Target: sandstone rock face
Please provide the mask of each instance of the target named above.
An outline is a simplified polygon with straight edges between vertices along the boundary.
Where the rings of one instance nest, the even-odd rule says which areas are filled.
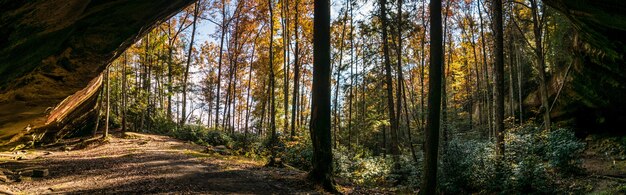
[[[67,134],[69,130],[80,129],[90,125],[84,119],[93,118],[93,104],[101,83],[100,72],[114,59],[140,37],[154,26],[191,4],[194,0],[117,0],[111,1],[89,0],[34,0],[30,1],[0,1],[0,145],[22,141],[23,135],[32,134],[35,139],[53,141]]]
[[[557,104],[551,114],[558,120],[572,121],[582,134],[593,133],[626,134],[622,127],[626,122],[626,60],[625,56],[626,52],[626,1],[620,0],[543,0],[546,4],[564,14],[572,23],[580,39],[579,43],[574,45],[573,55],[582,57],[574,65]],[[552,85],[563,82],[558,79],[553,79]]]

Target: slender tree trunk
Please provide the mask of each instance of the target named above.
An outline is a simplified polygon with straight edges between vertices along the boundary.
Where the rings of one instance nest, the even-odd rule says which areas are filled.
[[[312,168],[307,177],[315,183],[320,185],[326,190],[332,193],[337,193],[332,176],[332,159],[331,138],[330,131],[331,127],[330,114],[330,88],[331,84],[330,79],[331,75],[330,62],[330,0],[315,0],[314,3],[314,55],[313,78],[310,133],[314,151],[313,153]]]
[[[349,95],[349,99],[348,106],[349,104],[348,119],[348,139],[347,143],[348,145],[348,149],[351,149],[352,145],[352,127],[353,97],[354,75],[354,41],[354,35],[353,31],[354,27],[353,18],[354,17],[353,12],[353,5],[352,1],[348,1],[348,3],[350,7],[350,45],[351,43],[350,50],[350,80]]]
[[[173,73],[173,48],[174,46],[171,40],[169,41],[168,50],[168,71],[167,75],[168,79],[168,84],[167,89],[168,87],[167,100],[167,115],[169,119],[172,119],[172,104],[173,84],[173,79],[172,81]]]
[[[443,23],[444,28],[443,33],[442,51],[445,53],[447,48],[450,53],[448,54],[447,62],[445,56],[442,55],[442,77],[441,81],[442,85],[442,95],[441,115],[442,119],[441,132],[443,140],[443,148],[441,151],[445,150],[447,148],[448,134],[448,112],[447,83],[446,79],[449,68],[451,59],[450,57],[452,52],[451,47],[446,48],[445,43],[451,43],[449,39],[448,32],[448,16],[450,1],[444,1],[446,5],[445,10],[445,15]]]
[[[339,140],[337,134],[341,129],[340,114],[341,116],[338,99],[339,95],[340,87],[340,78],[343,59],[344,42],[345,38],[345,34],[347,15],[347,10],[345,10],[344,9],[343,26],[340,41],[339,56],[339,60],[338,64],[335,68],[337,72],[336,83],[334,98],[334,116],[335,114],[334,121],[334,129],[333,134],[334,140],[333,142],[335,150],[338,146],[338,144]],[[346,4],[346,9],[347,9],[347,2]]]
[[[251,83],[252,77],[251,79],[253,68],[252,70],[254,60],[254,56],[256,51],[257,40],[260,34],[260,30],[255,37],[253,44],[252,53],[251,51],[250,58],[248,72],[248,84],[247,88],[246,107],[245,128],[245,137],[247,142],[247,138],[249,131],[249,125],[250,111],[250,107],[251,87],[252,87]]]
[[[122,71],[122,133],[126,132],[127,124],[126,112],[127,110],[127,80],[126,76],[127,72],[127,64],[128,60],[127,58],[127,54],[125,51],[124,56],[124,61]]]
[[[386,0],[379,0],[380,8],[380,14],[382,26],[382,38],[384,61],[385,75],[385,79],[387,95],[387,102],[390,120],[391,124],[390,131],[391,136],[390,143],[390,153],[395,157],[393,158],[398,158],[399,153],[399,149],[397,145],[398,136],[397,135],[398,123],[396,117],[396,113],[394,107],[393,92],[392,69],[391,70],[390,53],[388,43],[387,23],[386,10],[387,12],[386,4]]]
[[[225,0],[222,0],[222,22],[220,27],[221,29],[220,42],[220,46],[218,59],[218,63],[217,86],[217,90],[216,97],[217,95],[215,106],[215,128],[219,128],[219,118],[220,102],[220,98],[221,92],[220,94],[221,86],[221,76],[223,53],[224,42],[227,25],[226,22],[226,7]]]
[[[179,124],[181,126],[185,124],[187,120],[186,118],[187,112],[186,113],[187,101],[187,91],[188,83],[189,71],[191,63],[191,58],[193,50],[194,38],[195,40],[196,23],[199,13],[199,4],[200,3],[196,2],[194,10],[194,17],[192,27],[192,31],[189,48],[187,56],[187,60],[185,69],[185,73],[183,79],[183,92],[182,113],[182,117]]]
[[[487,106],[486,113],[488,118],[487,120],[488,128],[489,132],[493,132],[493,116],[492,107],[493,109],[492,102],[492,90],[491,81],[489,78],[489,70],[487,62],[486,44],[486,40],[484,32],[484,25],[482,13],[481,0],[478,0],[477,3],[478,3],[477,7],[479,15],[480,23],[480,35],[482,40],[481,43],[482,44],[481,49],[483,55],[482,59],[484,74],[483,73],[486,89],[484,95]],[[494,133],[489,133],[489,137],[491,137]]]
[[[426,62],[425,60],[426,56],[425,46],[426,38],[426,31],[427,27],[426,22],[426,18],[425,13],[427,9],[425,4],[426,0],[423,0],[422,3],[423,10],[422,13],[422,23],[423,31],[421,45],[421,58],[420,79],[420,96],[421,112],[420,117],[421,115],[421,120],[420,127],[424,127],[425,123],[426,123],[425,114],[426,113],[425,98],[424,81]],[[425,131],[425,127],[423,130]]]
[[[485,115],[484,108],[484,101],[485,96],[481,96],[481,94],[484,94],[481,85],[481,80],[479,72],[478,57],[476,50],[477,50],[476,45],[476,43],[474,39],[475,35],[474,31],[474,27],[470,22],[470,40],[472,49],[472,53],[474,60],[474,64],[476,79],[476,85],[477,91],[476,96],[478,96],[479,97],[477,103],[478,101],[478,124],[479,128],[481,127],[484,121],[484,113]],[[469,15],[466,17],[470,17]]]
[[[268,3],[270,15],[270,38],[269,55],[269,59],[270,87],[270,96],[271,100],[270,105],[270,122],[271,138],[270,145],[271,155],[269,165],[274,165],[275,163],[276,152],[274,148],[278,140],[275,121],[276,116],[275,93],[275,79],[273,55],[273,42],[274,30],[273,28],[274,24],[273,19],[272,0],[268,0],[269,4]]]
[[[535,54],[537,58],[538,71],[539,75],[540,89],[539,88],[542,105],[541,111],[543,112],[544,125],[543,126],[545,131],[550,131],[551,126],[548,95],[547,83],[545,60],[543,48],[543,44],[542,37],[543,36],[542,29],[544,24],[543,21],[543,16],[540,16],[540,10],[537,0],[530,0],[531,4],[531,8],[533,21],[533,29],[535,45]],[[544,7],[542,7],[542,12]]]
[[[516,57],[516,64],[517,70],[518,92],[519,106],[519,110],[520,126],[523,125],[523,117],[524,113],[523,111],[522,86],[523,88],[522,78],[523,70],[520,61],[520,57],[519,55],[515,55]],[[517,54],[517,47],[515,51]]]
[[[264,123],[266,115],[267,105],[268,99],[269,101],[269,96],[266,95],[262,100],[261,112],[261,116],[260,121],[258,135],[261,136],[264,128]],[[269,94],[269,79],[267,84],[264,80],[264,82],[263,91],[266,93],[264,94]],[[267,91],[266,89],[267,87]]]
[[[298,111],[297,107],[299,94],[298,93],[300,89],[299,82],[300,73],[299,50],[299,35],[298,31],[299,21],[299,11],[298,7],[300,3],[299,4],[299,0],[296,0],[294,8],[295,10],[295,21],[294,28],[295,38],[294,65],[294,79],[293,98],[292,102],[291,125],[291,131],[290,135],[292,139],[296,134],[295,130],[296,126],[296,114]]]
[[[509,67],[509,84],[509,88],[510,108],[510,113],[512,118],[513,116],[513,123],[515,122],[516,116],[515,112],[516,108],[515,104],[516,104],[514,92],[514,72],[515,68],[514,61],[514,56],[515,54],[513,52],[514,48],[513,43],[514,42],[512,37],[509,32]]]
[[[106,101],[105,128],[103,134],[103,138],[105,138],[108,136],[109,126],[110,108],[110,67],[107,67],[106,72]]]
[[[289,44],[290,46],[289,36],[288,9],[289,9],[288,2],[290,0],[283,0],[282,8],[282,12],[281,14],[283,18],[283,33],[282,31],[283,39],[283,56],[284,61],[283,66],[284,74],[283,83],[284,87],[283,91],[284,95],[283,101],[284,105],[283,104],[284,110],[284,115],[283,132],[287,133],[289,125],[289,116],[288,112],[289,108],[289,74],[290,70],[289,63]]]
[[[396,105],[397,111],[396,115],[397,125],[396,134],[398,133],[400,124],[402,109],[402,88],[404,77],[403,78],[402,59],[402,4],[402,0],[397,0],[397,18],[396,22],[397,27],[396,36],[397,46],[396,53],[397,60],[396,58],[397,63],[396,72],[397,77],[396,96]],[[394,142],[398,142],[397,138]],[[410,128],[408,125],[406,128]]]
[[[408,142],[410,151],[414,162],[417,163],[418,163],[418,158],[413,144],[413,140],[410,125],[410,119],[409,115],[408,104],[406,96],[406,85],[403,79],[402,82],[403,86],[401,87],[402,91],[402,95],[404,103],[404,109],[406,122],[407,130]]]
[[[92,132],[92,136],[95,137],[99,128],[100,117],[101,113],[103,97],[102,98],[104,91],[104,85],[106,84],[102,84],[98,96],[96,106],[96,119],[93,131]],[[103,75],[102,75],[100,76],[105,76]]]
[[[437,182],[437,173],[438,153],[440,121],[441,96],[442,58],[443,52],[442,41],[441,0],[430,0],[430,16],[431,20],[430,31],[430,55],[429,80],[428,117],[427,130],[425,135],[426,141],[424,153],[425,160],[424,163],[424,172],[421,193],[429,195],[432,194],[436,194]]]

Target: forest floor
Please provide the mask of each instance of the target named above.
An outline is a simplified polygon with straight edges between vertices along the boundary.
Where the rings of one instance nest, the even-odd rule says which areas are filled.
[[[582,157],[582,162],[581,166],[585,174],[574,179],[578,181],[572,183],[583,184],[587,186],[581,186],[592,194],[626,194],[626,148],[618,143],[617,145],[615,138],[588,138],[586,141],[587,145]]]
[[[78,138],[65,140],[57,144],[40,149],[9,152],[0,152],[0,194],[99,194],[103,193],[126,194],[148,193],[169,194],[321,194],[319,190],[306,181],[306,172],[291,168],[264,167],[265,161],[238,156],[222,155],[215,151],[207,153],[206,147],[178,140],[165,136],[135,133],[115,134],[105,140]],[[602,154],[603,148],[616,148],[611,145],[599,140],[590,141],[582,160],[583,174],[570,178],[568,183],[570,190],[594,194],[620,194],[626,192],[626,158]],[[348,194],[392,194],[394,190],[359,188],[339,179],[341,191]]]
[[[123,136],[113,136],[104,141],[100,139],[86,140],[67,140],[55,146],[44,149],[0,153],[0,174],[0,180],[9,180],[9,184],[0,181],[0,193],[29,194],[44,194],[48,193],[73,194],[113,193],[118,194],[154,193],[177,194],[318,194],[320,193],[305,180],[306,172],[287,168],[264,167],[262,161],[242,157],[202,153],[207,148],[197,145],[188,143],[164,136],[130,133]]]

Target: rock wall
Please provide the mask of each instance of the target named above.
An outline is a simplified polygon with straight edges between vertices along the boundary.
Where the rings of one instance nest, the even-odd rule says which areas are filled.
[[[558,121],[562,121],[577,128],[579,135],[604,133],[626,135],[623,126],[626,122],[626,62],[624,54],[626,54],[626,1],[622,0],[543,0],[546,4],[564,14],[573,25],[581,40],[574,43],[572,54],[578,57],[570,73],[565,86],[551,114]],[[557,77],[552,80],[551,85],[556,86],[560,84],[563,79]],[[558,90],[552,90],[554,96]]]
[[[0,146],[20,139],[26,132],[55,129],[55,138],[65,133],[58,132],[68,121],[59,118],[74,116],[73,111],[82,106],[94,103],[93,97],[86,97],[78,104],[60,104],[63,100],[88,86],[104,69],[107,65],[146,32],[193,2],[195,0],[32,0],[28,1],[0,1]]]

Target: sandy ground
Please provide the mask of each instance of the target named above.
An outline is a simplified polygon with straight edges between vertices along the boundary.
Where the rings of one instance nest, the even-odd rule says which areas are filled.
[[[17,179],[20,175],[28,175],[32,169],[48,169],[49,175],[45,177],[22,177],[20,182],[0,183],[0,192],[22,194],[107,194],[111,193],[120,194],[242,194],[318,194],[318,192],[305,181],[305,172],[289,169],[264,167],[262,162],[244,158],[202,153],[204,147],[186,143],[164,136],[131,133],[131,138],[119,138],[113,137],[104,142],[98,141],[84,142],[74,145],[67,143],[41,150],[35,150],[0,153],[0,166],[9,178]]]

